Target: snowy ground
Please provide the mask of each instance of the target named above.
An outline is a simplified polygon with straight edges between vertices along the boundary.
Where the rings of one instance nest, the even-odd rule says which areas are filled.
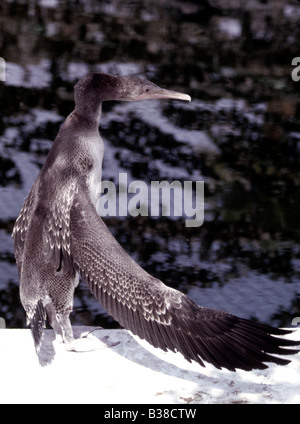
[[[300,354],[290,357],[291,363],[284,367],[271,364],[267,370],[250,372],[238,371],[234,373],[225,370],[221,372],[209,365],[204,369],[195,363],[187,363],[180,354],[167,353],[153,348],[146,343],[134,338],[125,330],[95,330],[87,336],[92,344],[97,343],[98,350],[80,353],[66,351],[62,345],[53,341],[53,331],[47,330],[44,339],[44,346],[39,362],[35,354],[30,331],[22,329],[0,330],[0,373],[1,377],[0,396],[0,403],[56,403],[157,404],[161,403],[178,404],[213,403],[300,403]],[[89,327],[74,327],[74,334],[78,337],[93,329]],[[290,337],[300,340],[300,328]]]

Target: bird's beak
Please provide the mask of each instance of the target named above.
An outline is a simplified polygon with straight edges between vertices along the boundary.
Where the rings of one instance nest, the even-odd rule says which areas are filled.
[[[157,86],[151,86],[148,91],[145,91],[134,99],[137,100],[158,99],[170,99],[181,100],[190,102],[191,101],[191,97],[189,95],[182,93],[165,89],[163,89]]]
[[[165,89],[159,89],[159,90],[156,95],[158,96],[153,98],[162,99],[170,99],[181,100],[190,102],[191,101],[191,97],[189,95],[182,93]]]

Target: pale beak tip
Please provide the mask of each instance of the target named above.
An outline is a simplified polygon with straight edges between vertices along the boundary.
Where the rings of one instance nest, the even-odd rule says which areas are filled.
[[[184,101],[191,102],[192,99],[191,98],[189,95],[180,93],[180,94],[178,97],[174,97],[175,101],[176,99]]]
[[[180,92],[180,96],[178,98],[179,100],[188,101],[186,102],[191,102],[192,99],[191,98],[188,94],[183,94],[183,93],[181,94]]]

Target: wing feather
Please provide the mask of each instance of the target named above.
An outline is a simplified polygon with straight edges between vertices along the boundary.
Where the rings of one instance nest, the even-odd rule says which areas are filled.
[[[36,203],[36,195],[35,197],[36,190],[38,183],[36,179],[31,189],[26,198],[19,215],[16,221],[14,226],[12,235],[14,240],[14,246],[15,256],[18,267],[19,277],[20,277],[23,258],[24,247],[27,233],[31,220],[33,211]]]
[[[286,354],[297,353],[297,349],[286,349],[281,346],[289,347],[296,346],[300,343],[272,336],[290,333],[286,330],[280,330],[233,316],[224,312],[198,306],[182,293],[166,286],[160,281],[150,275],[129,257],[112,235],[96,212],[87,194],[84,185],[75,190],[74,199],[70,212],[70,253],[73,262],[94,295],[108,312],[123,326],[155,346],[165,350],[180,351],[188,361],[194,360],[204,367],[204,360],[219,368],[225,367],[233,371],[237,368],[248,370],[255,368],[266,368],[265,362],[273,362],[286,365],[289,361],[283,358],[275,357],[269,354]]]
[[[43,235],[44,257],[46,262],[51,262],[54,267],[56,275],[61,275],[71,270],[73,266],[70,253],[70,210],[73,204],[77,188],[76,179],[68,177],[67,179],[62,179],[60,189],[53,198],[50,208],[46,212],[46,216],[44,222]]]

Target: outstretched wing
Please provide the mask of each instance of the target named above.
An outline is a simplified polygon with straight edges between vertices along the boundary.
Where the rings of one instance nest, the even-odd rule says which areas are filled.
[[[169,287],[150,275],[129,257],[111,234],[96,212],[83,187],[77,190],[70,213],[71,255],[74,264],[92,292],[105,309],[123,326],[151,344],[164,350],[180,351],[188,361],[194,360],[204,366],[203,360],[211,363],[218,368],[224,367],[233,370],[237,368],[248,370],[255,368],[262,369],[267,367],[263,362],[274,362],[278,364],[287,364],[288,360],[272,356],[271,354],[287,354],[296,353],[296,350],[281,348],[300,344],[296,342],[272,336],[283,335],[290,332],[266,326],[233,316],[227,313],[198,306],[182,293]]]

